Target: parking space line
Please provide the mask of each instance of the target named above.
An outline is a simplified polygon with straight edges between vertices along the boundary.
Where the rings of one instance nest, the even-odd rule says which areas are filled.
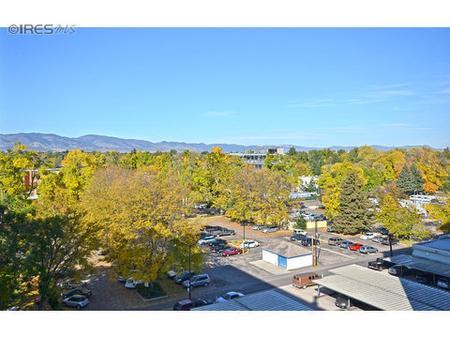
[[[321,250],[327,251],[335,254],[343,256],[343,257],[354,258],[354,256],[347,255],[333,250],[327,249],[323,247],[321,247]]]

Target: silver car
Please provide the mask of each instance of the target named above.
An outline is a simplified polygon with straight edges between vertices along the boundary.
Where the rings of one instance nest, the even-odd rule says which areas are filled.
[[[80,295],[73,295],[73,296],[66,298],[63,300],[63,304],[69,307],[73,307],[77,309],[80,309],[86,307],[89,303],[89,301],[87,297]]]
[[[377,253],[378,251],[378,249],[374,247],[370,246],[362,246],[359,250],[360,253],[366,254]]]

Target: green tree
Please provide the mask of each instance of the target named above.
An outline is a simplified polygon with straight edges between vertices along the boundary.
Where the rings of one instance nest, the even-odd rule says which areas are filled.
[[[382,201],[380,210],[377,214],[377,219],[388,229],[390,233],[399,238],[409,239],[416,238],[424,239],[428,237],[429,233],[423,225],[419,214],[415,210],[404,207],[401,206],[393,194],[388,193],[384,197]]]
[[[416,191],[418,192],[422,191],[423,181],[418,170],[414,165],[410,167],[405,165],[401,172],[397,181],[397,186],[403,193],[408,195],[412,194]]]
[[[295,222],[294,225],[294,227],[295,229],[306,230],[307,225],[306,220],[302,217],[298,217]]]
[[[339,207],[339,214],[334,221],[334,227],[337,232],[348,234],[355,234],[369,228],[372,223],[373,217],[367,197],[367,196],[363,191],[363,185],[356,172],[350,171],[342,182]]]

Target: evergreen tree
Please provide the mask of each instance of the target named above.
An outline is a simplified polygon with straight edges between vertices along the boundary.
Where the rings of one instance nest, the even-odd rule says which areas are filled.
[[[343,179],[341,189],[339,209],[339,213],[334,222],[334,227],[337,232],[348,234],[355,234],[369,228],[373,220],[373,213],[370,208],[366,193],[363,190],[362,182],[359,180],[356,172],[352,171]]]
[[[397,186],[403,193],[408,195],[412,194],[416,191],[421,191],[422,189],[423,181],[417,167],[413,165],[412,167],[405,166],[400,173],[399,177],[397,181]]]

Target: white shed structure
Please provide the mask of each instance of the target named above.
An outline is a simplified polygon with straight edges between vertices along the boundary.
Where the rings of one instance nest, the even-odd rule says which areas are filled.
[[[293,270],[313,265],[312,264],[312,252],[299,246],[298,244],[294,244],[287,242],[281,242],[267,247],[262,249],[262,260],[270,263],[281,268],[288,270]]]

